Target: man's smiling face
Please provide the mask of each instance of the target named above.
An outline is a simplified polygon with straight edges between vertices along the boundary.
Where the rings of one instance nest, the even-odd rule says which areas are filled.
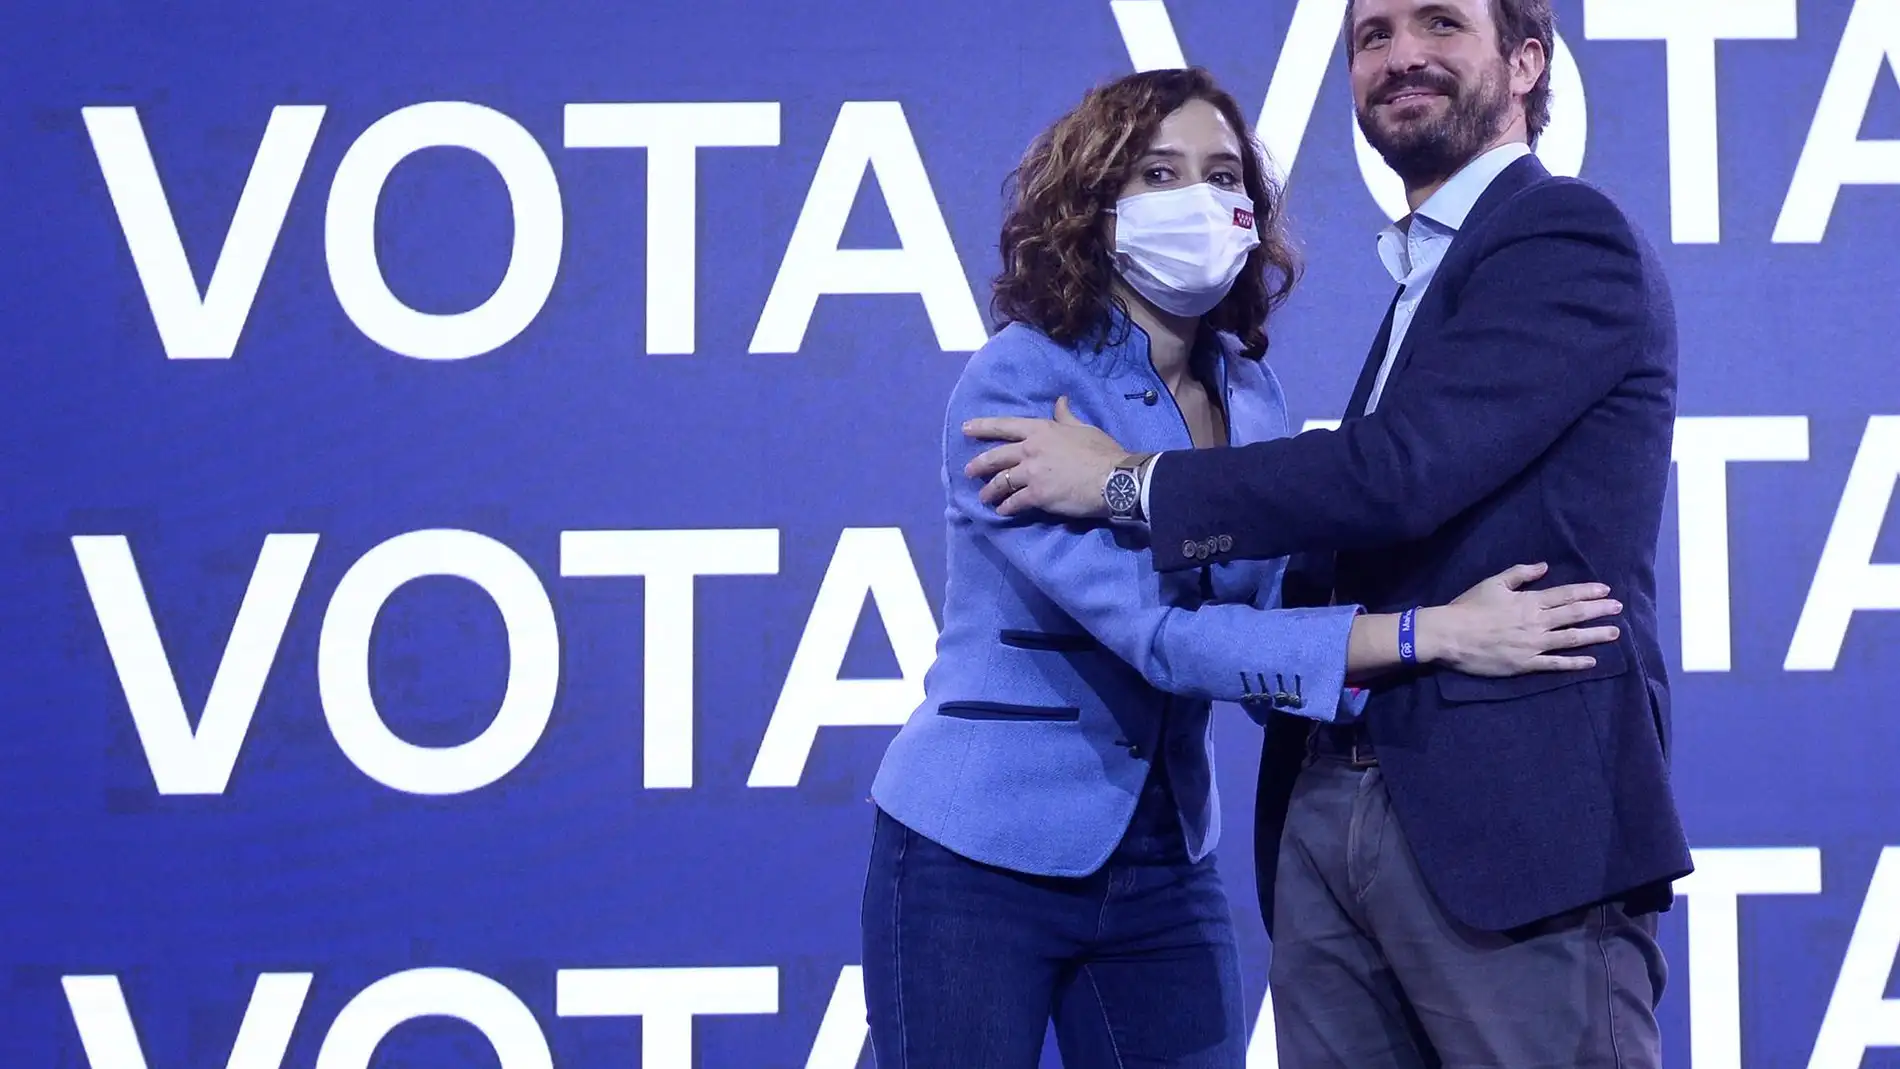
[[[1369,143],[1408,184],[1417,185],[1447,176],[1492,145],[1511,122],[1523,91],[1515,85],[1513,64],[1500,53],[1498,33],[1487,0],[1354,0],[1347,40],[1357,117]]]

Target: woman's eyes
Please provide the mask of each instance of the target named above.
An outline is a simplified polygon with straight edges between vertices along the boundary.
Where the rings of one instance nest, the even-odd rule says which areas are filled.
[[[1144,180],[1152,185],[1165,185],[1176,181],[1178,176],[1172,168],[1159,166],[1148,168],[1144,173]],[[1210,174],[1206,181],[1221,188],[1235,188],[1242,184],[1239,176],[1228,170],[1219,170]]]

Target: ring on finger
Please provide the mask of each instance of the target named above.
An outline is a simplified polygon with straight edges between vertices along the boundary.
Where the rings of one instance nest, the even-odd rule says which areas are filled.
[[[1017,489],[1012,481],[1011,469],[1005,469],[1002,473],[1002,478],[1006,486],[1013,494]]]

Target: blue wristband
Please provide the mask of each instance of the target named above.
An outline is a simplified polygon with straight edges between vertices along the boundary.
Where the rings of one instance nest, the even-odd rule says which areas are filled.
[[[1411,608],[1401,614],[1399,621],[1399,636],[1398,647],[1401,661],[1408,665],[1417,665],[1417,656],[1415,627],[1417,608]]]

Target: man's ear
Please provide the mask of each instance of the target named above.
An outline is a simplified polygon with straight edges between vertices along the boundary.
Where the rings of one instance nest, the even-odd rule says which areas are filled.
[[[1543,76],[1549,65],[1549,58],[1545,53],[1542,43],[1534,38],[1528,38],[1519,45],[1511,59],[1511,88],[1514,94],[1521,97],[1529,94]]]

